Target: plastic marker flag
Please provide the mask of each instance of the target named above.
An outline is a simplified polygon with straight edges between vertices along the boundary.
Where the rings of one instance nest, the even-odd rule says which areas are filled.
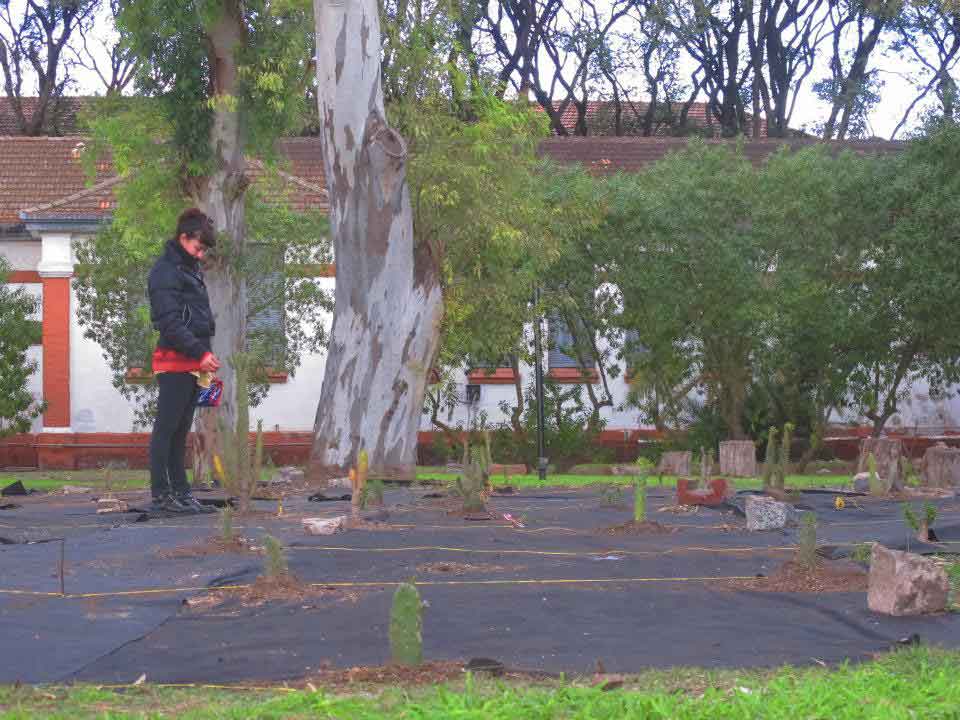
[[[214,378],[211,382],[209,387],[205,388],[201,388],[196,400],[197,407],[219,407],[223,392],[223,383],[219,378]]]

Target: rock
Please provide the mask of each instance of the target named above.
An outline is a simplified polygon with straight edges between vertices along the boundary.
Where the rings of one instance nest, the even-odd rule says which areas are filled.
[[[303,518],[302,524],[307,534],[312,535],[331,535],[345,530],[348,516],[339,516],[332,518]]]
[[[490,476],[501,476],[505,474],[512,476],[515,475],[523,475],[527,473],[527,466],[522,464],[492,464],[488,471]]]
[[[278,477],[283,478],[282,482],[288,483],[301,482],[305,479],[305,474],[303,470],[297,467],[291,466],[286,466],[279,469]],[[271,481],[272,482],[276,482],[276,477]]]
[[[125,501],[113,498],[99,498],[97,501],[97,514],[118,513],[124,513],[128,512],[128,505]]]
[[[352,490],[352,486],[349,476],[345,477],[335,478],[330,478],[327,482],[327,488],[348,488]]]
[[[897,616],[915,615],[939,612],[946,610],[950,585],[945,570],[933,561],[916,554],[891,550],[875,542],[872,551],[868,585],[868,608],[874,612]]]
[[[669,451],[662,454],[657,473],[661,474],[677,476],[689,476],[692,460],[692,451]]]
[[[719,447],[720,473],[727,476],[738,477],[756,477],[758,473],[756,457],[756,447],[752,441],[729,440],[720,442]]]
[[[82,494],[94,492],[92,488],[81,486],[65,485],[61,487],[61,491],[64,495],[75,494]]]
[[[611,474],[615,476],[634,476],[649,475],[649,470],[636,465],[613,465],[611,468]]]
[[[747,529],[753,531],[780,529],[797,524],[797,514],[793,507],[787,503],[775,500],[768,497],[756,495],[747,495],[745,503],[746,525]]]
[[[856,492],[869,493],[870,491],[869,479],[870,475],[869,472],[861,472],[853,476],[853,487]]]
[[[717,506],[723,504],[726,498],[733,494],[733,487],[725,478],[714,478],[709,481],[707,488],[692,488],[689,478],[677,478],[676,504],[690,506],[698,505]]]
[[[933,488],[952,488],[960,486],[960,448],[948,447],[944,442],[938,442],[937,444],[927,449],[921,464],[921,474],[924,485]]]
[[[902,489],[900,459],[903,453],[903,448],[901,440],[893,438],[870,438],[862,439],[857,468],[857,474],[868,470],[868,457],[872,454],[875,458],[877,475],[882,479],[883,494]]]

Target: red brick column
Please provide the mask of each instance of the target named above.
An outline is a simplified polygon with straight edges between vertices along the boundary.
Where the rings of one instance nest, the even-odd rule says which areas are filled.
[[[70,277],[43,277],[43,306],[42,329],[43,359],[43,395],[48,407],[43,417],[44,429],[69,431],[71,423],[70,386],[70,298]]]

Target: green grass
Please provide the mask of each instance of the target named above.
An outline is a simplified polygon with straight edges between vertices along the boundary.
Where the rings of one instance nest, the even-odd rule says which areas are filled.
[[[490,476],[494,486],[508,485],[523,488],[550,487],[582,487],[594,485],[615,485],[632,486],[636,479],[632,476],[548,474],[546,482],[542,484],[537,474],[511,475],[507,478],[501,474]],[[786,479],[787,488],[841,487],[851,482],[850,476],[796,475],[789,475]],[[433,479],[452,482],[457,477],[457,473],[441,472],[431,472],[420,467],[417,474],[420,479]],[[734,479],[734,485],[739,489],[760,489],[762,485],[761,479],[739,479]],[[663,476],[662,486],[676,487],[676,476]],[[648,487],[657,487],[660,481],[659,476],[653,475],[648,478]]]
[[[870,663],[833,669],[785,667],[774,671],[707,671],[694,668],[650,672],[626,678],[623,687],[608,692],[581,682],[503,683],[468,676],[453,686],[414,688],[360,686],[349,695],[337,695],[324,690],[284,692],[277,690],[172,689],[145,685],[120,691],[88,686],[33,688],[0,687],[0,720],[40,717],[55,718],[117,718],[173,716],[198,720],[209,718],[336,718],[356,720],[445,720],[450,717],[465,720],[619,720],[623,718],[658,720],[729,720],[807,718],[847,720],[951,719],[960,715],[960,653],[920,648],[897,652]]]
[[[18,480],[23,482],[25,488],[45,492],[61,489],[64,485],[88,487],[100,490],[106,490],[106,476],[104,470],[93,470],[63,471],[47,471],[43,470],[0,474],[0,488]],[[111,488],[116,491],[139,489],[148,487],[148,472],[144,470],[114,470],[111,474]]]
[[[20,479],[28,489],[46,492],[61,489],[65,484],[106,490],[104,470],[81,470],[76,471],[32,471],[0,474],[0,488]],[[552,487],[581,487],[599,484],[633,486],[633,476],[561,474],[549,474],[545,484],[541,483],[536,474],[512,475],[507,480],[502,474],[491,477],[494,486],[507,485],[523,488]],[[851,482],[850,476],[827,475],[792,475],[787,477],[787,487],[798,488],[840,486]],[[111,479],[112,489],[116,491],[142,489],[149,486],[148,472],[144,470],[114,470]],[[458,474],[448,472],[443,468],[418,467],[418,478],[453,482]],[[761,485],[760,479],[735,479],[735,486],[739,489],[759,489]],[[663,486],[675,486],[676,478],[671,476],[663,476]],[[660,479],[655,474],[648,479],[649,487],[656,487]],[[273,471],[264,469],[264,479],[268,478]],[[193,474],[188,470],[188,478]]]

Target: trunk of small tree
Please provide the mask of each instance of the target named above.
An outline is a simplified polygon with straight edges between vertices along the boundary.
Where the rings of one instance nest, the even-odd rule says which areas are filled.
[[[403,138],[386,124],[380,82],[380,30],[376,0],[315,0],[318,57],[317,68],[319,113],[324,164],[328,185],[337,274],[334,315],[322,389],[315,423],[309,475],[315,481],[346,474],[362,448],[368,451],[370,477],[412,477],[415,473],[417,435],[429,372],[436,355],[443,309],[439,275],[439,260],[428,245],[415,243],[409,192],[405,177],[407,150]]]
[[[245,174],[242,130],[239,115],[232,100],[239,94],[237,51],[244,41],[244,30],[241,11],[233,1],[223,3],[219,17],[207,29],[208,53],[213,85],[214,119],[210,134],[210,143],[214,153],[212,173],[192,185],[189,192],[196,203],[214,222],[218,238],[216,252],[206,269],[205,280],[216,324],[216,332],[212,344],[213,353],[222,361],[217,375],[224,381],[224,392],[220,407],[198,410],[195,428],[197,436],[194,447],[202,450],[194,464],[194,472],[202,477],[210,472],[212,453],[222,453],[222,443],[218,437],[220,423],[233,432],[236,422],[238,392],[247,392],[247,388],[237,388],[233,356],[245,350],[247,303],[246,281],[236,264],[245,251],[245,209],[244,196],[249,180]]]

